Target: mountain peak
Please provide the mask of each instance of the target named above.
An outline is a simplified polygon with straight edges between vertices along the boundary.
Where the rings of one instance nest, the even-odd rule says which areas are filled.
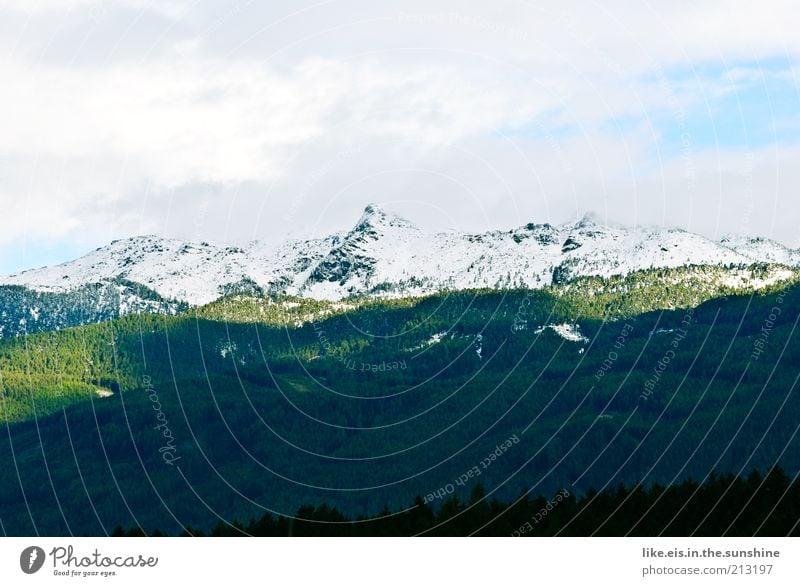
[[[576,224],[577,227],[600,226],[605,226],[606,224],[597,212],[590,211],[583,214]]]
[[[383,228],[390,227],[417,230],[417,228],[414,224],[402,217],[390,211],[385,210],[382,206],[373,203],[366,206],[361,217],[353,230],[355,232],[376,231]]]
[[[365,208],[362,215],[377,216],[383,216],[388,215],[386,211],[383,207],[378,204],[374,203],[369,203]]]

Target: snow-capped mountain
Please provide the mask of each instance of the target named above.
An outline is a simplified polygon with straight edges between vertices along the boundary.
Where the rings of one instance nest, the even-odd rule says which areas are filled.
[[[761,259],[765,262],[790,266],[796,266],[800,265],[800,250],[792,250],[773,240],[761,237],[745,237],[734,235],[727,235],[719,241],[722,245],[742,254],[748,256]]]
[[[588,216],[579,221],[556,226],[548,224],[528,224],[514,230],[476,234],[454,233],[425,233],[410,222],[375,205],[369,205],[350,231],[315,240],[288,242],[276,247],[253,241],[245,247],[220,247],[152,236],[141,236],[114,242],[70,263],[26,271],[0,278],[0,285],[20,285],[38,292],[63,293],[90,285],[122,280],[144,286],[162,297],[201,306],[229,292],[255,290],[333,300],[355,295],[412,295],[471,288],[541,287],[573,280],[577,277],[623,275],[640,269],[681,267],[687,265],[739,266],[764,263],[800,266],[800,253],[769,240],[727,237],[718,242],[678,229],[607,226]]]

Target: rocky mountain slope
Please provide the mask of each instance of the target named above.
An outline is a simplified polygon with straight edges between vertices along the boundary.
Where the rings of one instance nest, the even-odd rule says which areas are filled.
[[[528,224],[517,229],[476,234],[456,233],[425,233],[410,222],[375,205],[369,205],[350,231],[315,240],[288,242],[277,247],[253,242],[244,247],[220,247],[205,243],[193,243],[153,236],[141,236],[114,242],[79,259],[56,266],[35,269],[0,278],[0,286],[20,286],[36,292],[62,294],[122,281],[148,288],[163,300],[201,306],[231,292],[263,292],[329,300],[361,295],[405,296],[474,288],[542,287],[568,282],[581,277],[626,275],[639,270],[693,266],[747,266],[755,264],[775,264],[800,267],[800,253],[769,240],[728,237],[718,242],[678,229],[607,226],[588,216],[579,221],[556,226],[548,224]],[[792,275],[791,271],[771,272],[764,285]],[[760,283],[746,283],[756,289]]]

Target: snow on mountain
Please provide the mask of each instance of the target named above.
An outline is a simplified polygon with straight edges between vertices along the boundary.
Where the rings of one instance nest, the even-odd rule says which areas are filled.
[[[548,329],[550,329],[563,339],[567,341],[579,343],[587,343],[590,341],[587,337],[583,335],[578,324],[571,324],[566,323],[562,324],[551,324],[537,328],[533,333],[541,333]]]
[[[427,234],[406,220],[375,205],[369,205],[351,231],[309,241],[291,241],[275,247],[255,241],[242,248],[191,243],[153,236],[142,236],[114,242],[70,263],[26,271],[0,279],[0,285],[21,285],[37,291],[66,292],[86,285],[122,279],[147,287],[167,299],[175,299],[197,305],[208,303],[231,291],[254,289],[332,300],[360,294],[400,296],[470,288],[541,287],[583,276],[623,275],[639,269],[680,267],[686,265],[748,265],[759,262],[800,266],[800,254],[770,240],[728,237],[718,242],[682,230],[604,225],[588,216],[579,221],[555,226],[548,224],[528,224],[517,229],[476,234],[452,233]]]
[[[518,286],[537,288],[583,276],[610,276],[650,268],[672,268],[688,265],[748,265],[762,260],[756,254],[746,255],[715,243],[701,236],[675,229],[627,228],[601,225],[589,217],[560,226],[529,224],[512,231],[497,231],[481,234],[425,234],[411,224],[374,206],[369,206],[356,226],[324,260],[319,271],[313,272],[299,293],[318,298],[337,298],[343,295],[365,293],[386,293],[423,294],[444,289],[495,288]]]
[[[299,292],[315,298],[335,299],[342,296],[343,291],[347,294],[363,292],[381,283],[397,283],[411,278],[416,269],[414,253],[430,245],[425,234],[407,220],[385,211],[376,205],[368,205],[353,229],[334,245],[310,274]]]
[[[324,238],[304,241],[296,240],[287,242],[277,247],[269,246],[257,241],[248,244],[246,258],[242,263],[243,270],[250,280],[269,293],[283,293],[298,294],[310,276],[334,247],[338,246],[343,235],[335,234]]]
[[[182,300],[195,304],[207,303],[219,297],[219,288],[241,280],[247,276],[243,266],[245,255],[243,250],[235,248],[219,248],[206,243],[197,244],[152,236],[141,236],[128,239],[115,241],[76,260],[55,266],[25,271],[0,280],[0,284],[11,285],[22,285],[38,291],[66,292],[87,284],[123,279],[146,286],[164,297]]]
[[[789,266],[796,266],[800,265],[800,251],[790,249],[779,243],[773,240],[761,237],[747,237],[732,235],[727,235],[718,241],[721,245],[755,260],[777,264],[781,264]]]

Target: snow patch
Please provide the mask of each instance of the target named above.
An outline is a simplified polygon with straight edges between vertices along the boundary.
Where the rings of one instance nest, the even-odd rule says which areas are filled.
[[[237,350],[237,346],[235,342],[229,342],[231,341],[221,344],[219,352],[221,357],[224,359],[230,354],[232,354]]]
[[[447,332],[438,332],[440,333],[433,334],[430,338],[423,342],[409,349],[408,351],[415,351],[423,349],[429,347],[438,343],[445,337]]]
[[[551,329],[553,331],[559,336],[568,341],[579,343],[588,343],[589,339],[581,333],[579,324],[572,324],[564,323],[562,324],[551,324],[538,328],[534,333],[538,334],[543,332],[547,329]]]

